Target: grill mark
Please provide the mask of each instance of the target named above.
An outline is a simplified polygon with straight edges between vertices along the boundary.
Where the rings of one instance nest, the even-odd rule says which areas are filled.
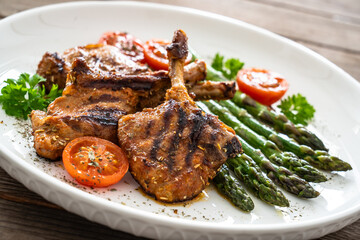
[[[83,87],[92,88],[111,88],[117,90],[124,88],[129,88],[135,90],[149,90],[153,88],[157,84],[161,84],[161,82],[169,82],[169,77],[165,75],[161,74],[153,75],[120,75],[98,78],[100,77],[93,77],[91,73],[85,73],[81,72],[77,77],[77,83]]]
[[[92,96],[91,95],[88,99],[90,104],[92,104],[102,102],[119,102],[120,100],[120,98],[112,96],[113,95],[107,94],[103,94],[98,97],[99,98],[95,98]]]
[[[62,119],[63,121],[73,129],[77,131],[80,131],[80,126],[84,120],[86,121],[93,122],[97,123],[105,127],[108,126],[117,126],[118,122],[118,118],[112,117],[114,118],[109,118],[97,115],[84,115],[82,116],[78,116],[74,118],[75,117],[68,116],[64,116]]]
[[[170,170],[173,168],[174,162],[174,157],[178,148],[178,145],[180,140],[180,136],[182,133],[187,123],[186,114],[184,110],[180,107],[178,110],[178,115],[179,115],[177,124],[177,128],[174,135],[172,140],[170,139],[171,144],[168,152],[168,161],[167,163]]]
[[[110,116],[92,115],[82,115],[84,116],[80,116],[76,118],[80,120],[80,121],[84,119],[84,120],[88,120],[96,122],[103,126],[117,126],[118,124],[118,118],[116,117]]]
[[[134,90],[149,90],[153,88],[154,82],[137,81],[139,80],[138,76],[137,78],[131,78],[131,76],[130,76],[125,79],[125,78],[120,81],[115,81],[111,79],[95,80],[81,82],[80,84],[82,87],[91,88],[110,88],[114,90],[119,90],[125,88],[130,88]]]
[[[119,117],[117,116],[125,115],[126,113],[127,112],[117,109],[111,108],[105,109],[100,107],[96,107],[92,109],[89,109],[86,113],[87,115],[74,116],[68,115],[60,118],[70,126],[72,121],[80,122],[76,125],[80,125],[82,120],[94,122],[99,124],[103,126],[117,126],[118,124]],[[75,127],[75,131],[79,129]]]
[[[201,111],[198,111],[194,116],[193,120],[194,124],[190,134],[189,137],[188,152],[185,158],[185,161],[188,166],[190,166],[191,161],[190,161],[193,155],[197,148],[204,125],[208,122],[208,119],[205,114],[205,116],[203,116]]]
[[[118,123],[119,117],[120,116],[127,114],[126,112],[115,108],[109,108],[107,109],[99,107],[95,107],[94,109],[90,109],[86,112],[87,114],[88,115],[83,115],[76,117],[80,119],[85,119],[93,121],[105,126],[110,125],[115,125],[115,127]]]
[[[150,159],[154,160],[152,161],[157,161],[157,151],[158,153],[160,143],[163,141],[163,137],[162,134],[166,131],[168,127],[172,116],[174,112],[174,107],[173,109],[174,102],[173,100],[169,100],[169,105],[168,105],[163,117],[164,127],[158,132],[157,137],[154,141],[150,153]]]
[[[137,75],[135,74],[111,74],[107,76],[100,75],[92,70],[88,65],[84,58],[81,57],[74,60],[72,64],[72,69],[71,74],[76,81],[77,84],[83,87],[92,88],[111,88],[117,90],[124,88],[130,88],[136,90],[149,90],[156,84],[161,81],[169,82],[169,78],[166,71],[158,71],[152,74]]]
[[[109,115],[112,116],[118,115],[122,115],[129,114],[125,111],[117,108],[112,107],[108,108],[100,106],[93,106],[95,107],[86,110],[86,112],[98,115],[104,115],[104,114],[109,117]]]

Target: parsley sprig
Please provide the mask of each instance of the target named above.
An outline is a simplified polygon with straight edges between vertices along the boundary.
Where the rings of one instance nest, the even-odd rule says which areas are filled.
[[[230,58],[225,61],[224,60],[224,56],[223,56],[218,53],[217,53],[213,59],[211,66],[216,70],[221,72],[227,79],[234,80],[238,72],[244,65],[245,64],[238,59],[234,58]]]
[[[314,116],[315,111],[314,107],[310,104],[309,104],[307,100],[303,95],[299,94],[295,94],[285,99],[283,99],[278,107],[280,108],[282,113],[286,115],[289,120],[296,124],[302,124],[306,126],[309,122]]]
[[[45,87],[43,86],[40,87],[38,84],[47,80],[36,74],[32,76],[27,73],[22,73],[18,79],[8,79],[5,81],[6,85],[1,89],[0,102],[7,115],[14,116],[18,118],[27,119],[32,110],[43,110],[56,98],[61,95],[62,90],[59,90],[57,85],[53,85],[49,93],[47,95],[45,92]]]

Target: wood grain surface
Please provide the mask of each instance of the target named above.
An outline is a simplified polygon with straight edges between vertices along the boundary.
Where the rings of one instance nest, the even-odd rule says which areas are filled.
[[[145,2],[154,2],[189,7],[212,12],[238,19],[269,30],[298,42],[319,53],[346,71],[360,82],[360,0],[236,0],[226,0],[222,1],[216,0],[157,0]],[[91,222],[76,215],[67,212],[27,189],[7,174],[4,170],[0,169],[0,239],[36,239],[52,239],[56,240],[71,239],[85,240],[96,239],[143,239],[121,232],[112,230],[107,227]],[[68,1],[44,0],[0,0],[0,19],[24,10],[53,3],[64,2]],[[339,231],[320,238],[323,240],[338,239],[360,239],[360,220]]]

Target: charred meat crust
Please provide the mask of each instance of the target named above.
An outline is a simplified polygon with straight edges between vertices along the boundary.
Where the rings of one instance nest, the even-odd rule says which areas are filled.
[[[66,86],[67,75],[71,70],[72,63],[79,58],[83,59],[87,64],[82,66],[87,67],[93,70],[93,74],[99,79],[103,78],[113,79],[117,81],[124,79],[130,80],[136,76],[143,74],[147,75],[151,73],[156,76],[160,72],[159,75],[163,79],[163,75],[167,75],[167,72],[162,71],[153,72],[144,65],[139,64],[126,59],[118,48],[112,46],[102,45],[87,45],[87,46],[71,48],[65,51],[61,57],[58,53],[45,53],[38,65],[37,73],[47,79],[44,83],[47,91],[49,91],[53,84],[57,84],[60,90]],[[188,65],[185,70],[185,78],[190,86],[194,83],[205,79],[206,75],[206,65],[204,61],[200,60],[196,60],[196,61]],[[77,72],[81,72],[80,64]],[[88,69],[84,68],[84,73],[88,71]],[[158,78],[152,77],[153,81]],[[130,83],[128,87],[133,87]],[[144,86],[148,88],[148,84]],[[100,84],[103,87],[108,87]],[[140,85],[137,89],[142,87]],[[148,79],[144,79],[145,82]]]
[[[45,112],[36,110],[31,113],[31,118],[33,130],[34,142],[34,147],[38,155],[52,161],[60,160],[64,148],[70,141],[78,137],[87,136],[93,136],[105,139],[117,143],[118,139],[114,134],[117,130],[117,121],[118,117],[113,119],[107,118],[103,119],[98,115],[86,115],[75,117],[69,115],[61,116],[47,116]]]
[[[77,88],[79,87],[72,85],[65,89],[62,97],[57,98],[54,102],[50,104],[46,113],[42,111],[33,111],[31,117],[34,139],[34,147],[39,155],[48,159],[53,160],[59,159],[67,143],[75,138],[85,136],[94,136],[106,139],[117,144],[117,137],[116,135],[118,120],[122,115],[135,112],[134,106],[138,104],[138,96],[128,89],[124,89],[121,91],[113,91],[110,89],[103,89],[100,91],[94,91],[90,89]]]
[[[223,124],[214,116],[205,113],[198,109],[194,109],[189,102],[180,103],[174,100],[170,100],[155,109],[146,109],[142,112],[124,116],[119,120],[118,135],[120,144],[128,154],[130,166],[130,171],[145,192],[159,200],[167,202],[176,202],[188,200],[198,195],[215,175],[218,169],[228,157],[233,157],[242,149],[236,138],[228,128],[223,131],[218,129],[224,129]]]
[[[69,83],[78,85],[82,87],[95,88],[110,88],[114,90],[118,90],[124,88],[130,88],[134,90],[150,90],[155,87],[156,84],[160,84],[165,81],[169,81],[166,71],[158,71],[153,73],[145,74],[134,75],[128,74],[115,74],[101,75],[91,69],[83,58],[78,58],[73,61],[72,68],[68,78]]]

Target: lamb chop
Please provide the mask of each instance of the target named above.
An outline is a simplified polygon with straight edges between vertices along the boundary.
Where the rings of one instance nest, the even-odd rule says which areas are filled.
[[[152,101],[156,107],[165,95],[165,90],[171,87],[170,80],[166,71],[151,71],[148,67],[141,63],[132,60],[136,57],[128,58],[132,55],[130,51],[125,49],[118,49],[122,46],[127,47],[135,45],[130,41],[131,37],[127,34],[129,42],[118,44],[113,41],[111,43],[119,47],[115,47],[111,45],[93,44],[68,49],[61,56],[57,53],[45,53],[38,65],[37,73],[47,79],[42,83],[48,92],[53,84],[57,84],[60,89],[64,89],[66,84],[67,77],[70,72],[76,72],[77,85],[92,88],[110,88],[118,90],[125,87],[129,87],[136,90],[147,90],[151,91],[160,97]],[[206,63],[202,60],[197,60],[185,66],[184,76],[187,88],[193,88],[193,97],[198,96],[198,99],[222,99],[231,98],[235,92],[235,82],[199,82],[204,80],[206,76]],[[84,60],[75,64],[79,70],[77,71],[72,71],[73,65],[79,58]],[[150,102],[147,98],[145,103]],[[151,96],[155,99],[155,94]],[[124,56],[123,52],[128,54]]]
[[[91,69],[96,69],[95,72],[101,76],[106,76],[109,78],[115,74],[125,76],[132,76],[147,75],[152,72],[148,67],[140,62],[136,62],[134,61],[126,55],[124,55],[119,47],[115,47],[111,45],[93,44],[89,44],[90,45],[76,47],[68,49],[61,55],[57,53],[45,53],[38,65],[37,74],[44,77],[47,81],[43,83],[47,91],[50,91],[53,84],[57,84],[59,89],[64,89],[65,87],[68,73],[71,71],[74,60],[82,58]],[[205,79],[206,69],[205,62],[201,60],[188,65],[185,71],[185,78],[187,82],[194,83]],[[159,74],[168,75],[163,71],[158,71]]]
[[[148,108],[134,114],[129,114],[120,118],[118,128],[119,145],[126,151],[129,158],[130,172],[146,193],[153,196],[158,200],[166,202],[176,202],[188,200],[198,195],[215,175],[223,163],[230,157],[236,156],[241,150],[241,146],[235,135],[234,131],[218,120],[216,116],[205,113],[198,108],[193,100],[189,95],[184,83],[183,76],[184,60],[187,54],[187,37],[183,31],[179,30],[175,32],[172,44],[168,48],[168,56],[170,64],[169,74],[172,86],[166,93],[165,102],[155,108]]]

